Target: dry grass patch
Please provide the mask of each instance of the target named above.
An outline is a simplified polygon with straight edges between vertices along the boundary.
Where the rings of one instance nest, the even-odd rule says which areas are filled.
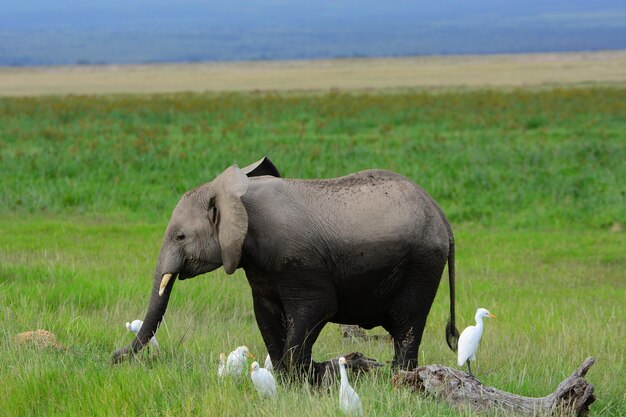
[[[177,64],[72,66],[34,68],[0,68],[0,96],[18,96],[80,94],[195,92],[254,91],[308,91],[388,89],[405,88],[510,87],[601,83],[606,84],[626,82],[626,51],[605,51],[598,52],[558,53],[469,56],[429,56],[423,57],[344,59],[309,61],[265,61]]]

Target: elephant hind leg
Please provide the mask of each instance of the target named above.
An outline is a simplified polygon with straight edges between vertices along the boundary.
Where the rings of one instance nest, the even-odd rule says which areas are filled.
[[[413,370],[418,365],[418,352],[427,318],[434,300],[443,269],[443,268],[432,268],[428,272],[412,275],[413,280],[408,282],[407,288],[399,292],[394,299],[389,314],[390,324],[387,329],[394,339],[394,359],[391,365],[407,370]]]
[[[415,330],[414,327],[405,328],[401,331],[394,328],[387,329],[392,336],[394,341],[394,357],[392,363],[392,367],[404,370],[413,370],[417,365],[418,344],[415,341]]]

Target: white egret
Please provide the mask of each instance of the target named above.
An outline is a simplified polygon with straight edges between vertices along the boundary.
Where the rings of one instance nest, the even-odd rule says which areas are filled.
[[[247,346],[239,346],[233,351],[228,355],[226,363],[225,372],[226,374],[237,377],[240,377],[245,368],[246,362],[246,357],[252,358],[255,356],[251,355]]]
[[[271,372],[273,371],[273,364],[270,356],[268,352],[264,364],[264,368]]]
[[[270,371],[264,368],[260,368],[259,364],[256,361],[251,364],[251,378],[254,385],[258,393],[262,396],[270,397],[271,398],[275,398],[277,393],[276,388],[276,383],[274,377]]]
[[[223,377],[225,372],[226,362],[226,356],[224,352],[221,352],[219,356],[220,360],[220,364],[218,368],[218,375],[219,377]]]
[[[458,355],[457,362],[459,367],[467,363],[469,374],[473,376],[470,365],[470,361],[476,361],[476,352],[483,333],[483,318],[495,318],[496,316],[492,314],[487,310],[483,308],[479,308],[475,315],[476,326],[469,326],[463,330],[458,340]]]
[[[143,321],[138,319],[129,323],[128,321],[126,324],[126,328],[131,332],[137,335],[141,328],[143,324]],[[155,347],[158,352],[160,352],[160,348],[155,335],[149,340],[149,344],[150,344]]]
[[[340,357],[338,361],[340,371],[341,383],[339,393],[339,402],[341,410],[346,414],[350,416],[362,417],[363,411],[361,401],[358,395],[353,388],[349,385],[346,369],[345,367],[347,363],[345,357]]]

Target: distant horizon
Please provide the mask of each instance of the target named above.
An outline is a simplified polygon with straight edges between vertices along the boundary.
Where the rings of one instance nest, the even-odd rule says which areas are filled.
[[[129,66],[174,65],[210,65],[248,63],[282,63],[315,62],[349,60],[391,60],[396,59],[401,60],[408,59],[431,58],[478,57],[476,58],[484,57],[536,55],[546,55],[587,54],[626,52],[626,47],[613,49],[546,51],[533,51],[481,53],[432,53],[399,55],[377,56],[364,56],[360,55],[350,56],[340,56],[309,58],[270,58],[248,59],[227,59],[180,61],[167,60],[161,61],[129,62],[80,62],[64,64],[44,64],[22,65],[0,65],[0,68],[28,68],[81,67]]]

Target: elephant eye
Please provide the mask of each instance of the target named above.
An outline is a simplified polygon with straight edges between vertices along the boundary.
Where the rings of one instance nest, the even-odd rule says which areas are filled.
[[[186,236],[185,235],[182,231],[178,231],[176,235],[176,239],[177,241],[181,241],[185,240]]]
[[[213,206],[209,208],[209,216],[210,222],[214,225],[217,223],[218,219],[218,213],[217,208]]]

